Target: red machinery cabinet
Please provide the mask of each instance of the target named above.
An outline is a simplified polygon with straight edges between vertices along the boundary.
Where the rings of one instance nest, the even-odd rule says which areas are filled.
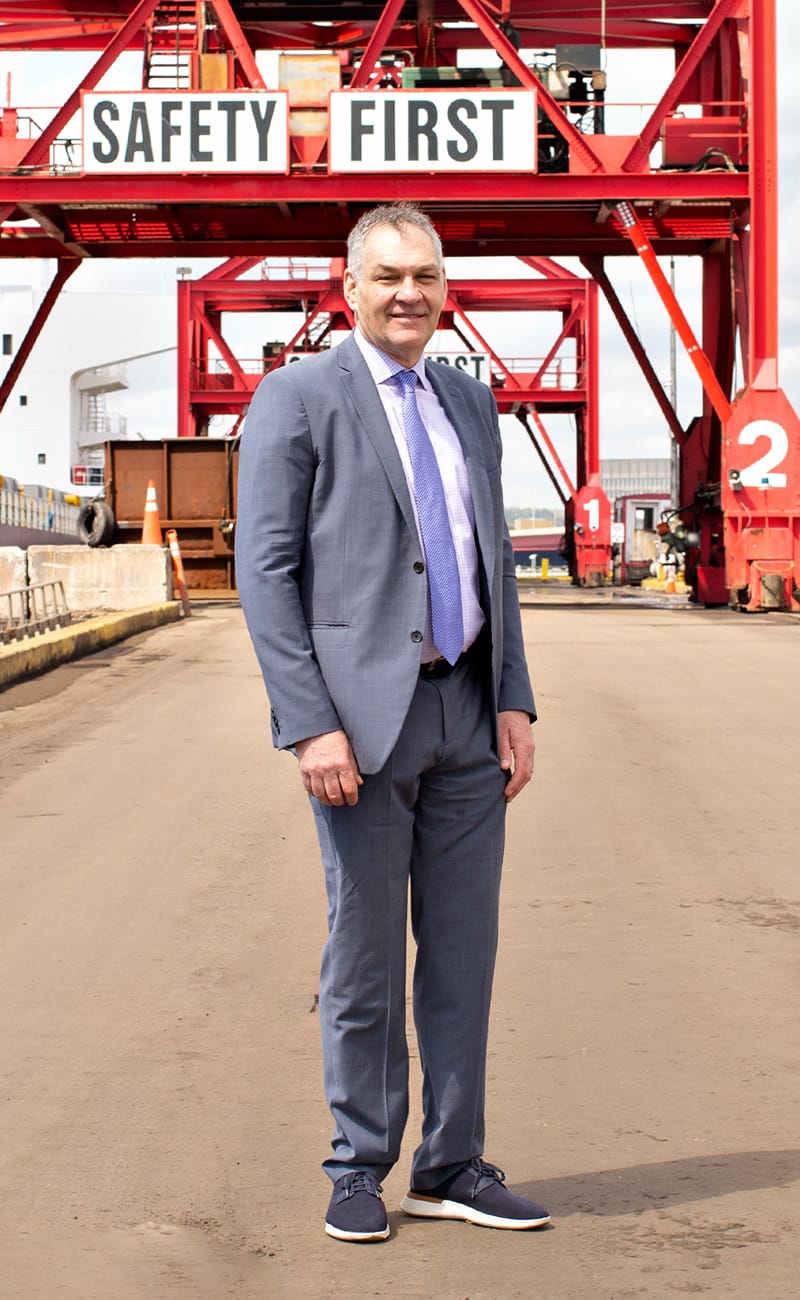
[[[573,577],[576,584],[582,586],[602,586],[608,581],[611,564],[611,507],[608,498],[600,485],[599,475],[592,475],[588,483],[579,489],[567,504],[566,518],[574,549]]]
[[[732,601],[747,610],[800,610],[800,421],[780,388],[765,390],[748,388],[734,407],[723,438],[721,501],[725,518],[725,549],[727,560],[727,579]]]

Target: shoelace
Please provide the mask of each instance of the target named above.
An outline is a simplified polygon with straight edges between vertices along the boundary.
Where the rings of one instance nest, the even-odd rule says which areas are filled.
[[[471,1194],[474,1199],[483,1191],[495,1183],[504,1183],[506,1176],[504,1172],[492,1164],[484,1161],[479,1157],[474,1157],[469,1163],[468,1167],[475,1176],[475,1182]]]
[[[344,1198],[348,1198],[359,1192],[366,1192],[375,1196],[379,1197],[383,1190],[374,1175],[367,1171],[356,1171],[351,1175],[349,1180],[343,1188]]]

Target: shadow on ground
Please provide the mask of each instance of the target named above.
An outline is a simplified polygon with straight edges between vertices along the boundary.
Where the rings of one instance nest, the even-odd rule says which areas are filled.
[[[735,1193],[788,1185],[800,1179],[800,1149],[778,1151],[749,1151],[703,1156],[582,1174],[514,1185],[512,1191],[544,1203],[555,1217],[575,1213],[609,1216],[643,1212],[650,1209],[676,1206]]]

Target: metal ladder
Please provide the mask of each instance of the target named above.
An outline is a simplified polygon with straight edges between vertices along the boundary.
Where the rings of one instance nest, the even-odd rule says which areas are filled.
[[[163,0],[156,7],[145,26],[143,80],[143,88],[153,90],[192,89],[192,57],[198,53],[201,31],[201,16],[202,4],[195,0]]]

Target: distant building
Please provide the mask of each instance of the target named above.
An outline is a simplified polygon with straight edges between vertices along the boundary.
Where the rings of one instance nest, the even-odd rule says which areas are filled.
[[[612,503],[618,498],[652,494],[669,496],[671,489],[671,460],[667,457],[662,458],[630,458],[600,459],[601,486]]]
[[[145,292],[98,292],[67,289],[62,292],[0,415],[0,474],[24,484],[43,484],[68,492],[79,491],[93,495],[103,483],[103,457],[97,446],[110,438],[156,437],[175,434],[175,295]],[[5,374],[19,348],[45,292],[39,285],[0,283],[0,376]],[[126,429],[125,414],[112,409],[118,396],[125,398],[129,388],[133,390],[142,416],[157,427],[142,434]],[[134,363],[133,376],[127,374],[127,362]],[[44,265],[40,277],[47,280]]]
[[[563,529],[564,525],[564,507],[547,508],[513,507],[505,508],[506,521],[510,530]]]

